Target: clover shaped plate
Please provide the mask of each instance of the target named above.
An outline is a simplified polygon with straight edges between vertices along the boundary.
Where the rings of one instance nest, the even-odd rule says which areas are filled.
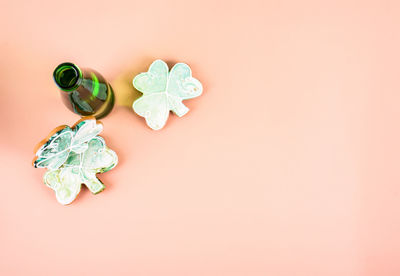
[[[154,130],[158,130],[164,127],[171,111],[180,117],[186,114],[190,110],[181,101],[200,96],[203,89],[201,83],[196,79],[192,77],[192,73],[190,67],[186,64],[182,63],[178,63],[174,65],[170,72],[166,63],[161,60],[156,60],[151,65],[148,72],[138,74],[133,80],[133,84],[136,89],[144,94],[133,103],[133,110],[139,115],[145,118],[147,125]]]
[[[103,183],[97,178],[96,174],[109,171],[117,165],[118,159],[116,153],[107,147],[103,138],[97,135],[103,130],[102,124],[93,117],[86,117],[79,121],[72,127],[64,125],[57,128],[50,133],[49,138],[44,140],[39,144],[33,164],[37,168],[47,168],[48,170],[44,176],[44,181],[46,185],[54,190],[58,201],[64,205],[69,204],[76,198],[80,191],[82,184],[85,184],[92,193],[96,194],[102,191],[105,187]]]

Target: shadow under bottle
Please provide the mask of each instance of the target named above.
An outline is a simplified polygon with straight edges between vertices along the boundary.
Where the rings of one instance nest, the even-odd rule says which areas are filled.
[[[114,94],[112,89],[103,76],[94,70],[86,68],[80,68],[72,63],[67,62],[61,64],[56,67],[53,73],[53,77],[55,82],[60,89],[61,98],[66,106],[75,113],[81,116],[94,116],[98,119],[105,117],[112,109],[114,105]]]

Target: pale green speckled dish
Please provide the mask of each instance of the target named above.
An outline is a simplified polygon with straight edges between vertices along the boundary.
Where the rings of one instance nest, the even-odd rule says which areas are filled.
[[[156,60],[151,65],[148,72],[138,74],[133,80],[133,84],[136,89],[144,94],[133,103],[133,110],[139,115],[145,118],[147,125],[154,130],[158,130],[164,127],[171,111],[180,117],[186,114],[190,110],[181,102],[184,100],[194,98],[201,95],[203,89],[201,83],[196,79],[192,77],[192,73],[190,68],[187,64],[181,63],[176,63],[169,73],[168,65],[162,60]]]
[[[96,174],[109,171],[117,165],[118,161],[116,153],[107,147],[103,138],[97,135],[103,130],[103,126],[93,118],[79,120],[74,127],[63,126],[56,129],[49,139],[42,141],[40,148],[36,151],[36,157],[33,164],[37,168],[47,168],[48,170],[44,176],[44,181],[46,185],[54,190],[59,203],[66,205],[71,203],[77,196],[81,189],[81,184],[85,184],[90,191],[94,194],[101,192],[106,186],[97,178]]]

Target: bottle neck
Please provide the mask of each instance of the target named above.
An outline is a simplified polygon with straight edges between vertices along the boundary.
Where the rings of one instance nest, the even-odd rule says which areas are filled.
[[[78,88],[82,81],[82,72],[79,67],[72,63],[67,62],[61,64],[56,67],[53,73],[53,77],[56,84],[60,89],[67,92],[72,91]]]

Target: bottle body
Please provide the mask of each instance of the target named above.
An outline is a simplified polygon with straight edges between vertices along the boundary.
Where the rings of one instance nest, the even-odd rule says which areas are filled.
[[[72,63],[61,63],[54,71],[53,76],[56,83],[60,90],[61,97],[65,105],[73,112],[81,116],[94,116],[98,119],[106,116],[112,109],[114,105],[114,94],[112,89],[103,76],[94,70],[86,68],[80,68]]]

